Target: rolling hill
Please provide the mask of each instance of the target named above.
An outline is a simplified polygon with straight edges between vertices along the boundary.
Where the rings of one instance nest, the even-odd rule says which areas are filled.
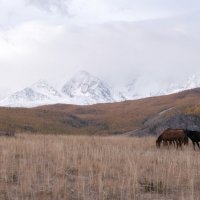
[[[46,134],[76,134],[101,135],[120,134],[135,135],[158,134],[163,129],[170,127],[180,127],[194,129],[200,129],[200,103],[200,88],[195,88],[197,89],[188,90],[174,94],[165,96],[153,97],[137,100],[126,101],[117,103],[113,103],[90,105],[83,106],[62,104],[50,105],[33,108],[8,108],[0,107],[0,130],[13,130],[17,132],[43,133]]]

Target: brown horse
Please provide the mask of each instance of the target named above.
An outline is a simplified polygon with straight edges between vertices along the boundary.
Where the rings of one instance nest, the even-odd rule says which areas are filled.
[[[169,147],[170,144],[176,144],[178,149],[178,147],[182,148],[182,144],[188,144],[188,137],[186,135],[185,130],[181,129],[168,129],[166,130],[160,135],[156,141],[157,148],[158,146],[159,148],[162,142],[163,142],[164,145]]]

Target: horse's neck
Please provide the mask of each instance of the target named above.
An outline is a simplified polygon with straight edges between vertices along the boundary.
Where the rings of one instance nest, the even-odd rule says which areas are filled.
[[[162,140],[162,136],[159,136],[158,138],[158,142],[161,142]]]
[[[192,135],[192,131],[186,130],[185,132],[188,137],[190,137]]]

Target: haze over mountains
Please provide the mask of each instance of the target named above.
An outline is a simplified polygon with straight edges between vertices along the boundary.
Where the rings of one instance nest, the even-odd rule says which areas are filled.
[[[56,88],[52,86],[45,80],[40,80],[32,85],[27,87],[12,94],[8,96],[0,101],[0,106],[17,107],[33,107],[43,105],[60,103],[82,105],[88,105],[92,104],[103,103],[118,102],[126,100],[133,100],[147,97],[165,95],[174,93],[194,88],[200,87],[200,74],[195,74],[189,78],[182,83],[178,82],[173,82],[165,86],[161,85],[155,81],[155,87],[147,84],[142,77],[136,78],[125,84],[121,87],[114,86],[99,78],[85,71],[81,71],[76,74],[69,80],[64,83],[61,87]]]

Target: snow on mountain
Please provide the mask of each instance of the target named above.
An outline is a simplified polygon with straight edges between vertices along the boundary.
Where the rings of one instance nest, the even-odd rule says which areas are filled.
[[[47,83],[47,81],[43,80],[39,80],[38,82],[34,83],[31,87],[33,90],[38,92],[42,94],[44,94],[49,97],[54,98],[60,98],[61,96],[61,94],[54,88]]]
[[[157,83],[153,81],[146,80],[145,77],[139,77],[134,79],[127,84],[125,86],[121,91],[121,92],[127,100],[139,99],[147,97],[154,96],[158,95],[159,87]]]
[[[178,83],[170,83],[167,87],[167,88],[161,90],[159,94],[158,92],[158,95],[164,95],[171,94],[183,91],[184,90],[184,86]]]
[[[138,78],[131,81],[125,86],[123,90],[121,90],[122,93],[126,99],[130,100],[137,99],[154,96],[158,96],[171,94],[175,93],[194,88],[200,87],[200,74],[195,74],[190,77],[184,82],[179,82],[178,80],[167,84],[160,85],[158,82],[154,81],[149,81],[149,82],[143,77],[138,77]]]
[[[4,99],[0,100],[0,106],[21,107],[32,107],[42,105],[60,103],[73,104],[84,105],[100,103],[117,102],[127,100],[139,99],[145,97],[165,95],[174,93],[193,88],[200,87],[200,74],[196,74],[188,78],[184,83],[176,82],[172,82],[169,84],[161,85],[156,82],[156,80],[149,82],[143,77],[139,77],[135,78],[123,87],[112,87],[104,81],[99,78],[92,75],[85,71],[81,71],[64,84],[59,90],[57,90],[45,81],[41,80],[28,87],[13,94]]]
[[[49,97],[43,94],[39,93],[35,91],[31,88],[26,88],[13,94],[6,98],[1,101],[0,100],[0,105],[3,106],[20,107],[30,107],[42,104],[44,102],[48,102],[50,100]]]
[[[88,104],[99,103],[112,102],[114,101],[111,90],[111,87],[106,83],[102,80],[92,75],[85,71],[82,71],[78,73],[67,82],[62,88],[62,93],[72,98],[76,103],[81,104]]]
[[[31,107],[41,105],[50,104],[54,103],[60,99],[61,98],[61,94],[51,86],[45,81],[43,80],[41,80],[35,83],[31,86],[17,92],[0,101],[0,106],[22,107]]]
[[[171,94],[179,92],[186,90],[187,90],[200,87],[200,74],[196,73],[198,74],[195,74],[189,77],[185,82],[186,83],[180,83],[176,82],[170,83],[167,87],[167,88],[162,89],[158,95],[164,95]]]
[[[127,84],[126,84],[124,88],[121,89],[121,93],[122,93],[125,99],[136,99],[142,97],[141,93],[140,95],[137,88],[137,85],[138,79],[134,79],[132,80]]]
[[[200,87],[200,74],[198,73],[196,74],[195,74],[188,78],[187,83],[184,85],[183,90],[185,90],[195,88]]]
[[[124,90],[124,88],[114,88],[113,86],[112,90],[112,94],[113,98],[116,102],[120,102],[123,101],[128,100],[128,99],[123,92]]]

